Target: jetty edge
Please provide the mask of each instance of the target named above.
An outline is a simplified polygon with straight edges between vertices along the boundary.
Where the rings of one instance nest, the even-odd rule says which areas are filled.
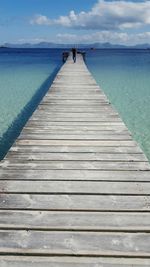
[[[94,79],[85,64],[82,56],[78,53],[76,62],[74,64],[70,55],[60,70],[49,90],[32,116],[27,123],[19,137],[8,153],[6,157],[0,164],[0,267],[16,267],[69,266],[73,267],[84,266],[93,267],[100,266],[109,267],[150,266],[150,164],[138,145],[134,140],[119,115],[110,104],[107,98]]]

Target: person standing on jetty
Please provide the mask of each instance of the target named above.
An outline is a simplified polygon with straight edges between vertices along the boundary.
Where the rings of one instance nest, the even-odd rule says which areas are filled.
[[[76,62],[76,56],[77,52],[76,48],[72,48],[72,55],[74,63]]]

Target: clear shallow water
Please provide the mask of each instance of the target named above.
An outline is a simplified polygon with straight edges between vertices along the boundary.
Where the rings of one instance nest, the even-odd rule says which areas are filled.
[[[53,79],[61,64],[61,50],[47,49],[0,49],[0,158],[2,158],[11,145],[18,135],[20,131],[32,113],[35,109],[37,105],[48,89]]]
[[[62,50],[56,49],[0,49],[0,157],[1,159],[17,137],[22,128],[48,89],[56,74],[61,65],[61,58]],[[87,51],[86,61],[90,70],[101,87],[108,97],[111,103],[116,107],[127,126],[132,133],[134,137],[138,142],[150,161],[150,74],[150,51],[146,50],[97,50],[95,51]]]
[[[93,74],[96,80],[108,97],[110,101],[116,108],[127,126],[132,133],[135,140],[137,140],[143,150],[147,156],[150,161],[150,50],[98,50],[96,51],[89,51],[87,54],[86,59],[88,66],[90,70]]]

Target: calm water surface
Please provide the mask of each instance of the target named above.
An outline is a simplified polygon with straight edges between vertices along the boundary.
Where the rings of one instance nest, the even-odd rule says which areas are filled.
[[[108,97],[110,101],[115,107],[119,112],[122,118],[133,135],[138,142],[150,161],[150,50],[121,50],[102,50],[92,51],[88,53],[87,59],[87,63],[96,80]]]
[[[62,50],[56,49],[0,49],[0,157],[2,158],[11,145],[30,116],[49,87],[56,73],[61,65],[61,56]],[[150,51],[146,50],[121,50],[105,50],[87,51],[86,61],[89,68],[96,80],[120,114],[125,123],[142,148],[150,161]]]
[[[0,49],[0,158],[2,158],[11,145],[18,135],[20,131],[34,110],[41,99],[48,89],[56,73],[60,67],[61,63],[61,55],[62,51],[53,49]]]

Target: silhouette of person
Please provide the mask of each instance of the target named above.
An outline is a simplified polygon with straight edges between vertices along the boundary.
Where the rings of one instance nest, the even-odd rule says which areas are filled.
[[[76,48],[72,48],[72,53],[74,64],[76,61],[76,56],[77,52]]]

